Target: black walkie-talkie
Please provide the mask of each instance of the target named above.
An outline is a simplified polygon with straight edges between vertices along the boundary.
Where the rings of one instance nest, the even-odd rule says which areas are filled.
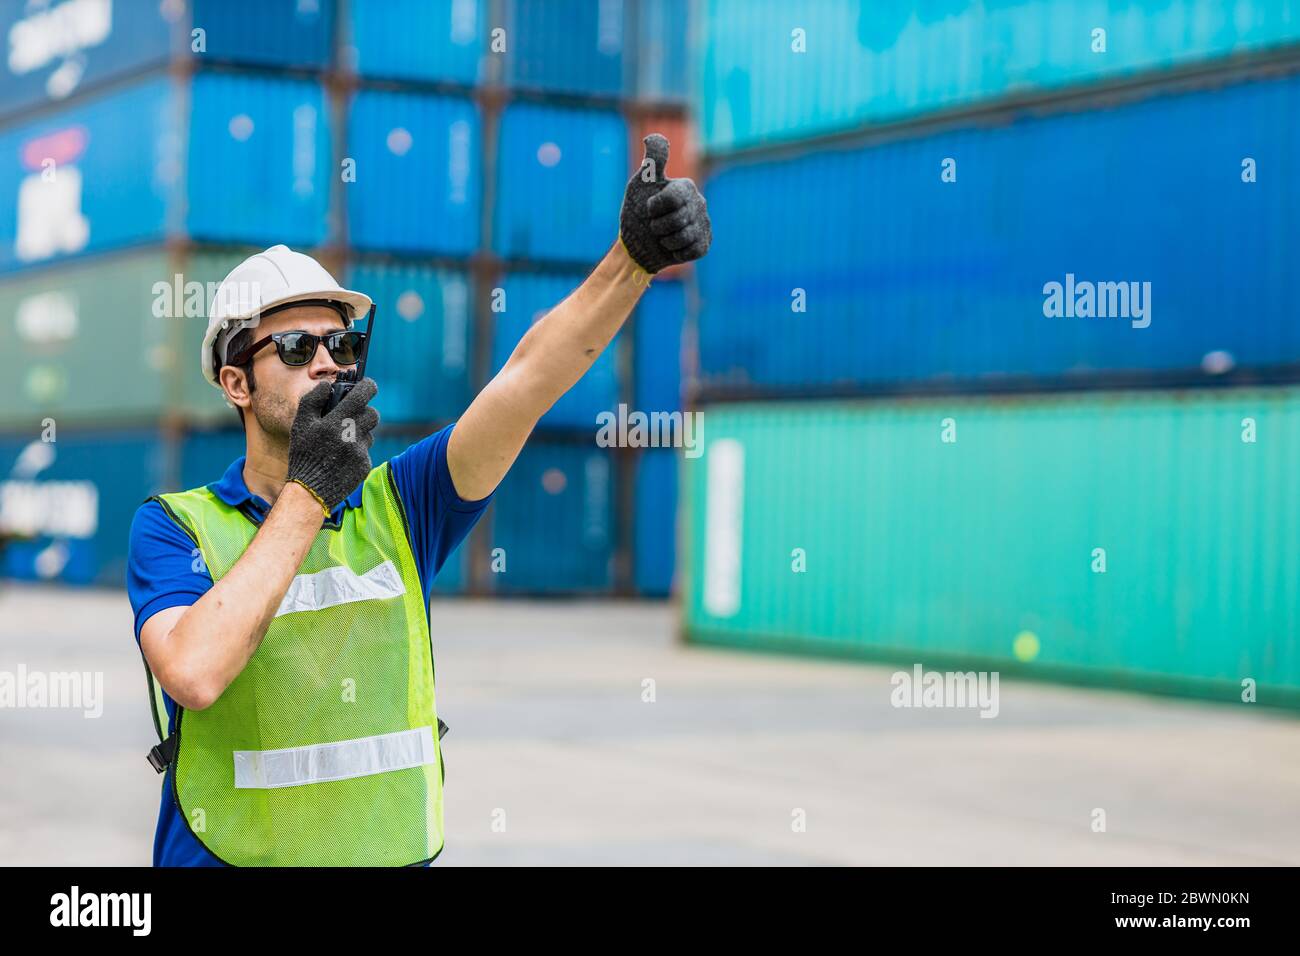
[[[367,320],[366,335],[361,356],[357,366],[351,369],[341,371],[332,385],[331,395],[326,408],[326,413],[333,410],[346,395],[350,392],[357,382],[364,378],[370,345],[373,335],[374,324],[376,313],[376,306],[372,303]]]

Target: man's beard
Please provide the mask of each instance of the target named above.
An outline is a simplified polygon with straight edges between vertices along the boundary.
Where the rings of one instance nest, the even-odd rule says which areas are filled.
[[[251,409],[258,426],[273,445],[288,447],[298,403],[288,401],[284,395],[265,392],[261,389],[255,389],[251,394]]]

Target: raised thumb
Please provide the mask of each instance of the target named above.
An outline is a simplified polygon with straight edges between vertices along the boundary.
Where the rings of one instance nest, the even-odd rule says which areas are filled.
[[[645,182],[662,182],[666,181],[665,169],[669,154],[669,141],[662,134],[654,133],[644,137],[645,156],[638,174]]]

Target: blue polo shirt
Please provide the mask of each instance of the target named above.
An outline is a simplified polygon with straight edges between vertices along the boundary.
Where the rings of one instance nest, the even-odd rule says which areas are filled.
[[[447,442],[454,426],[450,426],[416,443],[390,460],[394,481],[407,516],[411,545],[428,607],[433,580],[443,564],[481,516],[492,497],[467,502],[458,496],[449,473],[446,456]],[[159,503],[150,500],[138,509],[131,525],[127,578],[128,593],[135,617],[135,634],[138,645],[142,626],[152,615],[171,607],[192,605],[214,584],[202,562],[193,561],[193,542],[165,513]],[[170,768],[164,778],[153,855],[154,866],[219,866],[223,865],[197,841],[180,815],[172,797]],[[250,504],[260,523],[270,509],[269,503],[249,491],[242,474],[246,458],[240,457],[230,465],[221,479],[211,486],[220,499],[233,507]],[[360,485],[332,514],[337,522],[346,509],[362,507],[362,490]],[[168,735],[174,728],[175,704],[164,691]]]

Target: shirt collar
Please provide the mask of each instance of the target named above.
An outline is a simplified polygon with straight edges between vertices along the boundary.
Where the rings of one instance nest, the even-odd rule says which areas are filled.
[[[259,496],[252,493],[248,488],[243,475],[246,456],[239,456],[227,469],[221,479],[211,485],[214,492],[225,504],[239,509],[248,503],[259,517],[263,519],[270,508],[269,503]],[[347,508],[360,508],[362,503],[362,484],[358,486],[331,514],[331,521],[341,523],[342,515]]]

